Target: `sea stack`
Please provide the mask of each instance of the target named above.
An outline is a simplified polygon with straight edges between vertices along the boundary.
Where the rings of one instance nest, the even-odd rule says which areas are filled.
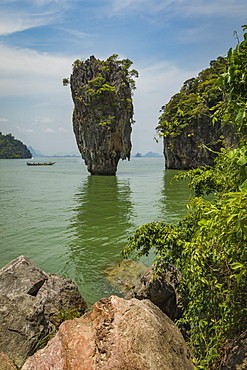
[[[135,83],[132,77],[137,77],[138,73],[134,70],[128,71],[132,63],[129,59],[119,60],[115,54],[105,61],[101,61],[93,56],[84,61],[76,60],[73,65],[73,70],[69,82],[71,87],[72,97],[74,103],[73,120],[73,128],[79,150],[87,166],[88,171],[93,175],[115,175],[119,159],[130,159],[131,147],[131,136],[133,117],[132,91],[135,87]]]

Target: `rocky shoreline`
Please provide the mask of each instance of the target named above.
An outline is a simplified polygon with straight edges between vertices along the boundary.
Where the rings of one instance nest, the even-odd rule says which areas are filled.
[[[29,370],[100,370],[120,369],[133,370],[194,370],[192,357],[183,337],[173,320],[181,316],[181,308],[179,304],[179,297],[176,292],[176,284],[161,274],[154,279],[153,267],[146,269],[134,286],[127,292],[126,299],[115,296],[104,298],[94,304],[90,311],[86,312],[87,304],[81,296],[77,287],[70,279],[65,279],[53,274],[47,274],[25,257],[20,256],[1,269],[0,276],[0,370],[12,370],[16,369]],[[244,369],[234,362],[232,355],[228,354],[230,366],[223,369]],[[242,352],[246,351],[246,336],[241,340]],[[245,366],[247,355],[242,360],[241,366]]]

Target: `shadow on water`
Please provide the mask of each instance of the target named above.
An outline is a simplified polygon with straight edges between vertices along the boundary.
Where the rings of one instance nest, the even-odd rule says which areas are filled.
[[[74,197],[75,203],[73,210],[73,215],[68,230],[70,236],[70,240],[67,255],[67,263],[65,266],[65,273],[71,277],[76,283],[80,290],[82,295],[90,305],[97,300],[114,293],[113,288],[105,281],[102,270],[112,261],[116,260],[116,256],[120,253],[126,242],[126,236],[134,229],[133,218],[133,205],[131,201],[131,191],[128,177],[119,179],[115,176],[93,176],[89,175],[83,183],[78,189]]]

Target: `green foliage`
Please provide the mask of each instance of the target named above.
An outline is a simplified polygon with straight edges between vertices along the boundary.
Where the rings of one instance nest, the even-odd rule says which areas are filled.
[[[242,87],[242,80],[245,80],[247,73],[246,57],[247,53],[247,35],[242,43],[228,53],[228,61],[229,67],[219,79],[221,90],[218,96],[211,95],[212,87],[218,91],[210,69],[203,71],[197,79],[188,80],[179,94],[173,97],[164,113],[164,117],[168,118],[173,116],[175,111],[176,121],[181,120],[185,124],[183,120],[189,109],[195,110],[195,105],[187,104],[190,99],[194,100],[199,88],[203,88],[203,94],[207,94],[207,100],[212,96],[217,106],[211,107],[217,118],[229,124],[229,119],[239,136],[238,145],[234,148],[228,149],[222,148],[216,159],[214,167],[206,166],[179,174],[174,180],[190,178],[190,186],[196,195],[188,204],[189,212],[177,225],[172,225],[161,222],[155,222],[143,225],[130,237],[127,245],[123,251],[123,256],[127,258],[132,255],[137,258],[154,250],[156,257],[156,269],[169,269],[169,265],[176,265],[182,277],[178,287],[182,297],[184,310],[183,318],[179,320],[178,325],[189,324],[189,333],[188,342],[197,361],[198,369],[219,369],[221,358],[228,340],[236,338],[242,331],[246,330],[247,320],[247,203],[247,151],[246,134],[247,122],[245,116],[247,98],[246,85]],[[177,125],[174,120],[161,129],[165,130],[176,130]],[[223,92],[227,99],[218,105],[217,100]],[[215,63],[216,75],[221,71],[221,63]],[[186,100],[180,101],[181,94],[186,94]],[[211,199],[207,201],[203,196],[211,194]]]
[[[246,128],[247,124],[247,75],[246,71],[247,65],[247,34],[245,34],[244,39],[234,50],[230,49],[227,56],[229,65],[228,69],[225,73],[221,75],[218,81],[218,84],[222,91],[226,95],[226,99],[218,104],[214,117],[215,121],[220,116],[225,123],[231,121],[240,137],[246,136],[247,130]]]
[[[68,78],[64,78],[63,81],[63,86],[67,86],[69,83],[69,79]]]
[[[116,88],[108,83],[106,83],[106,79],[101,76],[99,76],[94,79],[90,81],[88,81],[89,88],[86,91],[88,96],[92,97],[95,99],[99,98],[99,99],[105,94],[108,92],[109,93],[117,94],[117,92]]]
[[[23,158],[29,158],[33,157],[27,146],[20,141],[16,139],[11,134],[3,135],[0,131],[0,159],[4,159]]]
[[[173,181],[188,178],[190,181],[189,186],[194,192],[195,196],[216,195],[219,197],[226,192],[238,191],[239,189],[244,183],[247,178],[247,147],[245,145],[240,149],[235,149],[227,150],[223,147],[215,160],[215,167],[206,166],[180,173],[173,178]]]
[[[76,59],[72,65],[72,69],[74,70],[78,69],[83,62],[79,59],[77,59],[77,61]]]
[[[155,249],[157,269],[167,269],[170,264],[176,265],[183,276],[178,287],[183,299],[184,313],[183,318],[178,324],[189,324],[190,328],[189,343],[200,366],[206,369],[216,362],[227,339],[233,337],[246,328],[247,320],[246,310],[247,300],[246,294],[247,284],[246,280],[247,244],[247,191],[224,194],[220,200],[208,202],[202,198],[194,198],[189,207],[191,212],[177,225],[171,225],[163,223],[152,223],[141,226],[130,239],[122,254],[126,257],[135,252],[136,256],[147,255],[151,249]]]
[[[102,126],[109,125],[112,123],[115,117],[113,116],[104,117],[106,116],[100,116],[100,122],[98,124]]]
[[[72,319],[81,317],[82,313],[74,309],[70,309],[68,310],[62,310],[58,316],[58,318],[59,318],[61,322],[63,322],[67,320],[72,320]]]
[[[119,110],[127,110],[129,114],[131,123],[133,123],[133,108],[131,92],[135,89],[135,81],[133,78],[138,77],[138,73],[135,69],[129,70],[133,62],[128,59],[118,60],[118,54],[114,54],[105,61],[99,60],[92,58],[93,64],[93,79],[83,83],[81,87],[73,92],[73,99],[77,101],[78,104],[82,104],[83,108],[89,112],[94,117],[94,121],[100,126],[108,126],[114,123]],[[73,72],[77,73],[84,65],[82,61],[76,60],[73,65]],[[67,79],[64,79],[64,84],[67,84]],[[73,74],[71,78],[73,80]]]
[[[175,94],[166,105],[161,108],[162,115],[159,118],[159,123],[156,129],[160,134],[160,135],[165,137],[169,135],[173,136],[177,136],[181,134],[186,126],[190,126],[193,130],[193,124],[199,119],[206,116],[210,119],[212,114],[211,109],[214,105],[223,99],[223,94],[217,83],[220,74],[226,71],[228,61],[224,57],[219,57],[218,59],[210,62],[210,67],[204,70],[198,74],[197,78],[192,78],[184,82],[184,83],[179,93]]]

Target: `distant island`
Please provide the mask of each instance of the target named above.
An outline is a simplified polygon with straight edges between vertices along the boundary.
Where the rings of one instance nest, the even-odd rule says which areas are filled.
[[[28,146],[28,149],[31,153],[33,158],[36,157],[44,157],[44,155],[40,153],[40,152],[33,149],[32,146]]]
[[[9,134],[3,135],[1,131],[0,134],[0,159],[7,159],[28,158],[32,158],[32,154],[25,144],[24,144],[19,140],[15,139],[13,135]]]
[[[163,156],[158,153],[155,153],[151,151],[149,152],[144,155],[142,155],[142,154],[138,152],[135,156],[136,157],[161,157]]]

